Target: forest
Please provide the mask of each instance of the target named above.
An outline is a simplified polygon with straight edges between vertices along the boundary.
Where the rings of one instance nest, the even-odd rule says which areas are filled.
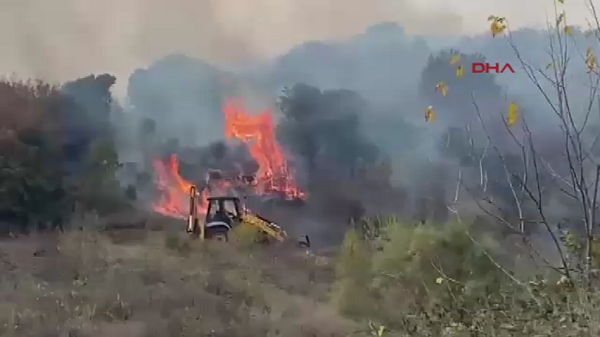
[[[600,24],[592,19],[589,28],[571,27],[560,13],[547,30],[510,29],[509,18],[489,16],[489,30],[480,36],[462,38],[450,46],[439,46],[426,36],[411,36],[395,23],[382,23],[349,40],[308,42],[251,71],[232,72],[182,54],[169,54],[123,80],[110,74],[90,75],[57,85],[34,79],[5,78],[0,84],[0,274],[0,336],[596,336],[600,331],[598,216],[600,110],[598,53],[600,49]],[[240,232],[230,245],[189,239],[177,207],[165,212],[162,203],[187,196],[162,182],[160,169],[172,158],[179,159],[174,177],[200,187],[214,170],[232,176],[260,175],[278,165],[305,197],[300,206],[268,201],[260,208],[289,231],[309,234],[315,243],[314,251],[300,254],[249,243]],[[258,121],[262,117],[258,136],[249,141],[236,133],[234,117]],[[510,63],[516,73],[471,73],[472,63]],[[116,97],[113,89],[118,80],[127,81],[126,100]],[[256,148],[272,135],[267,156],[262,158]],[[228,112],[230,101],[243,102],[237,115]],[[134,230],[120,229],[134,221]]]

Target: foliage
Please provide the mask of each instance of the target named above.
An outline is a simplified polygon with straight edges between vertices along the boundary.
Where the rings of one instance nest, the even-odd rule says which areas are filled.
[[[356,231],[351,230],[346,235],[339,258],[339,262],[336,269],[337,280],[332,297],[333,302],[337,305],[341,312],[354,318],[368,317],[376,307],[369,307],[369,288],[371,280],[371,262],[368,250],[364,243]]]
[[[314,176],[318,171],[324,169],[333,171],[342,176],[349,176],[360,162],[371,163],[377,161],[379,154],[375,145],[371,144],[364,136],[359,117],[368,109],[367,102],[355,92],[348,90],[322,90],[302,84],[298,84],[285,90],[279,104],[284,116],[278,127],[279,135],[282,140],[292,151],[303,159],[310,177]]]
[[[369,320],[370,334],[375,335],[380,327],[385,327],[384,336],[487,336],[491,335],[590,336],[596,328],[589,324],[590,315],[597,313],[598,301],[595,293],[581,298],[561,281],[555,284],[548,278],[521,272],[510,265],[517,247],[508,241],[501,241],[481,232],[473,225],[459,223],[414,225],[391,218],[379,222],[384,226],[377,237],[366,238],[353,231],[347,234],[337,262],[337,279],[334,289],[334,303],[344,314],[359,320]]]
[[[123,203],[118,182],[115,177],[116,171],[120,166],[113,143],[113,136],[110,118],[112,100],[110,90],[116,79],[108,74],[83,78],[66,84],[60,88],[51,86],[42,82],[0,82],[0,115],[3,120],[0,142],[0,221],[24,230],[62,225],[71,214],[75,205],[82,210],[96,210],[101,212],[113,210]],[[9,226],[0,230],[7,231],[17,229]]]
[[[585,68],[585,74],[579,78],[587,77],[590,83],[599,83],[598,68],[595,51],[599,37],[597,33],[598,20],[594,5],[590,3],[593,20],[589,21],[591,35],[595,37],[584,53],[578,46],[582,41],[585,45],[591,42],[575,36],[573,27],[566,23],[566,13],[562,5],[563,1],[558,1],[561,5],[556,4],[555,21],[548,26],[549,50],[549,62],[545,68],[527,62],[521,55],[519,46],[515,45],[507,18],[492,15],[488,18],[492,37],[504,37],[513,50],[523,72],[544,99],[546,113],[542,125],[525,117],[516,101],[507,105],[507,117],[501,116],[502,123],[490,123],[487,111],[498,110],[494,102],[476,97],[475,90],[469,91],[474,111],[486,143],[484,151],[477,150],[474,144],[478,139],[472,135],[472,123],[468,119],[464,121],[467,143],[462,139],[463,144],[469,143],[467,161],[474,159],[479,162],[480,184],[485,195],[488,173],[493,172],[493,167],[499,167],[499,176],[504,175],[504,183],[499,184],[505,195],[513,198],[504,198],[504,203],[513,205],[508,213],[488,196],[483,197],[484,202],[498,209],[496,219],[515,230],[514,223],[519,223],[518,232],[526,237],[530,229],[529,223],[540,224],[552,240],[554,247],[560,256],[561,272],[568,285],[576,283],[589,289],[593,283],[593,273],[597,218],[597,200],[600,181],[600,165],[594,157],[592,149],[596,141],[588,138],[587,126],[599,123],[592,115],[592,111],[599,109],[596,86],[594,84],[583,104],[569,104],[579,101],[578,96],[565,88],[577,86],[579,81],[573,81],[569,55],[574,47],[581,57],[578,68]],[[560,221],[554,210],[549,208],[549,200],[570,210],[561,212]],[[486,150],[491,147],[494,151],[493,166],[487,166]],[[442,101],[448,97],[446,82],[439,82],[436,88],[442,86]],[[558,145],[549,151],[548,146],[541,145],[545,139],[552,139]],[[511,144],[510,148],[497,136],[496,131],[502,132]],[[461,77],[453,86],[470,86]],[[467,95],[453,97],[454,101],[467,99]],[[450,56],[450,65],[462,57]],[[489,174],[492,182],[498,181],[495,175]],[[545,137],[533,136],[541,132]],[[595,22],[597,27],[591,27],[591,22]]]
[[[351,284],[356,284],[357,288],[353,288],[354,297],[361,287],[363,295],[367,290],[372,301],[376,300],[379,307],[389,308],[389,310],[377,310],[378,314],[377,318],[385,321],[387,326],[398,326],[407,312],[401,308],[391,309],[395,303],[404,302],[406,309],[417,304],[420,310],[430,311],[445,308],[451,311],[470,301],[474,301],[484,293],[490,301],[500,294],[495,293],[499,288],[499,284],[505,277],[495,266],[485,252],[488,247],[476,244],[467,233],[468,228],[460,224],[451,224],[441,227],[429,225],[406,225],[396,221],[387,221],[387,227],[382,229],[378,238],[363,242],[354,232],[347,235],[340,257],[338,275],[346,284],[340,283],[341,290]]]

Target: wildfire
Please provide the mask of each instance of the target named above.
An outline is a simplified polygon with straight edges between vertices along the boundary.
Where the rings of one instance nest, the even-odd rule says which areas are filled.
[[[245,111],[242,102],[239,100],[231,99],[226,101],[223,110],[225,117],[225,137],[232,139],[237,139],[247,144],[251,155],[258,164],[256,193],[262,194],[271,193],[280,193],[289,198],[305,198],[305,194],[298,188],[295,180],[288,167],[288,165],[282,150],[276,140],[274,130],[274,125],[271,112],[268,110],[259,115],[254,116],[250,115]]]
[[[259,166],[256,178],[253,183],[254,193],[260,194],[273,193],[279,193],[288,199],[297,198],[304,199],[306,195],[298,187],[280,147],[275,137],[273,120],[270,111],[254,116],[248,114],[245,110],[241,101],[232,99],[225,102],[223,109],[225,117],[225,136],[230,139],[236,139],[246,143],[252,156]],[[158,160],[153,163],[158,187],[162,194],[160,199],[154,206],[155,211],[166,216],[185,219],[189,211],[189,191],[193,184],[185,180],[179,173],[179,161],[176,155],[172,155],[168,163]],[[202,192],[198,207],[198,214],[205,214],[207,209],[207,200],[209,193],[213,194],[217,192],[222,194],[235,188],[230,181],[224,180],[216,183],[207,177],[207,188]]]
[[[192,184],[180,176],[179,171],[179,161],[176,155],[172,155],[168,164],[159,160],[153,161],[158,187],[162,194],[159,200],[154,206],[154,211],[167,216],[185,219],[189,211],[189,194]],[[205,215],[207,207],[207,199],[208,195],[207,191],[203,191],[200,199],[198,212]]]

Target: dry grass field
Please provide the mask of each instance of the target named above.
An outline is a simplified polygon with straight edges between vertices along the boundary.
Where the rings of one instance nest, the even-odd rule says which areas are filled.
[[[335,273],[327,260],[308,255],[303,252],[274,251],[232,244],[206,243],[191,240],[182,234],[163,232],[149,232],[137,238],[120,239],[91,230],[77,230],[51,236],[42,234],[0,241],[0,336],[124,336],[228,336],[346,336],[357,330],[357,325],[340,316],[326,302]]]

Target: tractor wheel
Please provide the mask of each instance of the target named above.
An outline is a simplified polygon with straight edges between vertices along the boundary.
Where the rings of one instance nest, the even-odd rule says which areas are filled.
[[[207,231],[207,237],[211,240],[223,242],[228,242],[228,234],[229,230],[226,228],[212,228]]]

